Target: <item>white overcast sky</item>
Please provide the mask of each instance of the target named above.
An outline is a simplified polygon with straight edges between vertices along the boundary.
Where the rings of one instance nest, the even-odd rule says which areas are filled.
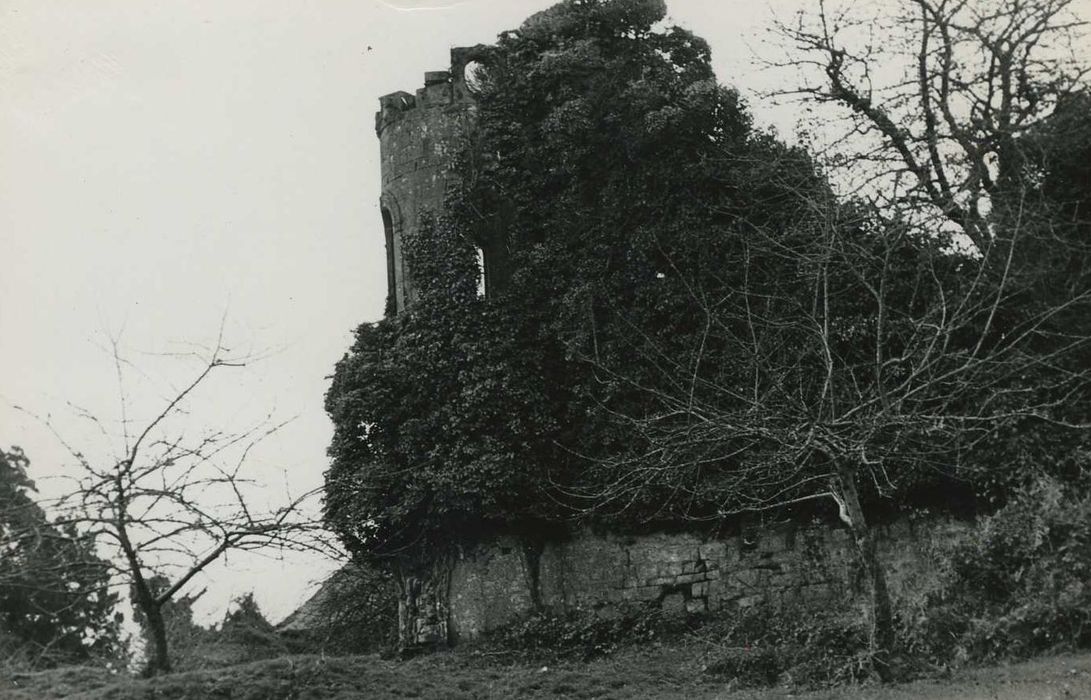
[[[92,458],[107,459],[110,448],[67,404],[76,404],[115,426],[119,418],[118,383],[107,344],[117,336],[135,369],[125,378],[131,417],[147,417],[195,365],[166,354],[213,341],[224,317],[226,345],[265,357],[243,370],[221,376],[193,405],[193,421],[234,431],[267,414],[295,420],[253,456],[255,471],[275,493],[304,491],[321,484],[331,427],[321,404],[334,363],[345,353],[357,324],[381,318],[386,290],[384,245],[379,210],[379,157],[373,122],[380,94],[421,87],[424,71],[445,69],[451,46],[489,42],[552,0],[323,0],[316,2],[272,0],[0,0],[0,446],[22,445],[42,491],[53,496],[72,461],[44,427],[11,407],[15,403],[51,419],[62,434]],[[718,76],[748,97],[760,124],[792,129],[792,110],[773,110],[753,96],[776,78],[751,67],[751,46],[758,48],[772,8],[787,15],[806,0],[668,0],[671,18],[710,40]],[[200,609],[218,618],[229,596],[253,589],[268,615],[277,620],[292,610],[333,563],[299,555],[283,562],[237,556],[200,583],[209,588]]]

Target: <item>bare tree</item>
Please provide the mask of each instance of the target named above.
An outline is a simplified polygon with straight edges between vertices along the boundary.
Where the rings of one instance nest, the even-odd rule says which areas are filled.
[[[625,508],[651,490],[667,494],[674,513],[712,519],[781,507],[817,499],[833,499],[853,539],[870,588],[873,661],[880,678],[890,679],[894,631],[891,598],[861,494],[887,498],[936,473],[958,480],[976,466],[969,457],[1004,427],[1031,421],[1079,431],[1091,426],[1072,420],[1069,407],[1089,398],[1091,367],[1083,360],[1091,346],[1091,329],[1074,327],[1060,337],[1050,332],[1058,318],[1091,314],[1091,290],[1087,287],[1047,305],[1023,305],[1026,280],[1006,273],[1023,248],[1013,243],[1006,248],[1007,265],[994,274],[992,259],[964,251],[925,221],[897,217],[871,206],[796,191],[797,223],[787,231],[744,223],[719,279],[676,267],[674,271],[706,322],[687,353],[667,353],[646,329],[632,325],[641,363],[654,368],[636,388],[650,399],[650,411],[618,416],[634,437],[635,450],[619,456],[601,472],[609,478],[578,494],[597,507]],[[596,364],[614,380],[632,381],[628,368]],[[1007,233],[1016,244],[1029,235],[1026,226],[1011,224]],[[700,504],[691,514],[685,504]]]
[[[135,428],[127,413],[127,399],[122,389],[121,449],[119,456],[104,464],[86,456],[54,432],[78,463],[80,472],[68,494],[49,504],[59,523],[79,528],[83,535],[111,548],[118,585],[126,586],[150,633],[151,657],[147,666],[150,675],[171,671],[171,657],[162,607],[177,597],[199,574],[230,551],[255,551],[269,548],[314,549],[324,547],[317,537],[319,525],[306,506],[314,491],[297,496],[285,495],[278,506],[266,507],[258,484],[244,472],[248,456],[257,445],[285,425],[262,423],[240,432],[210,431],[196,438],[187,434],[184,426],[188,403],[216,372],[244,366],[244,359],[229,357],[219,341],[190,380],[167,399],[151,419]],[[106,437],[111,437],[103,421],[84,411],[82,417],[92,422]],[[114,358],[120,378],[124,362],[114,342]]]
[[[1074,186],[1091,172],[1079,157],[1091,144],[1084,106],[1086,60],[1072,44],[1081,28],[1068,0],[909,0],[901,3],[852,3],[836,11],[825,1],[780,28],[791,50],[786,65],[800,69],[805,83],[791,93],[813,104],[843,108],[830,128],[844,127],[833,147],[843,166],[833,179],[844,197],[792,183],[782,168],[740,162],[737,152],[722,156],[750,179],[777,178],[759,192],[779,209],[779,217],[764,216],[759,202],[748,213],[714,211],[700,258],[672,259],[656,289],[685,297],[692,316],[673,329],[636,306],[614,308],[631,348],[600,350],[596,336],[586,350],[605,385],[629,385],[643,400],[610,404],[623,428],[616,455],[590,458],[585,473],[561,487],[593,509],[654,511],[657,516],[713,519],[829,498],[852,535],[871,593],[872,658],[879,677],[892,678],[893,612],[884,569],[864,506],[940,474],[948,484],[982,467],[981,455],[1004,432],[1051,429],[1085,436],[1091,422],[1091,287],[1087,189]],[[881,6],[890,15],[859,17]],[[1064,188],[1047,184],[1067,167],[1061,178]]]
[[[657,400],[661,410],[626,418],[647,448],[605,471],[615,478],[590,495],[594,502],[626,506],[648,487],[668,485],[676,502],[704,501],[711,487],[720,499],[717,517],[831,496],[855,540],[872,593],[873,655],[878,675],[887,680],[894,630],[886,579],[861,503],[861,487],[888,496],[928,467],[956,472],[964,457],[1005,426],[1030,421],[1084,431],[1087,395],[1091,329],[1079,321],[1091,311],[1086,244],[1071,234],[1071,225],[1086,226],[1086,202],[1052,202],[1041,186],[1052,164],[1043,158],[1039,135],[1060,124],[1072,125],[1086,86],[1087,60],[1074,46],[1083,23],[1072,14],[1071,0],[911,0],[886,17],[856,15],[860,3],[833,9],[825,1],[778,28],[791,46],[786,64],[800,69],[805,84],[789,93],[845,108],[849,128],[833,143],[847,171],[841,184],[862,176],[865,186],[849,190],[871,203],[847,207],[797,192],[803,230],[789,234],[752,227],[733,264],[743,274],[722,285],[692,278],[686,283],[707,324],[685,357],[667,355],[643,332],[644,358],[659,368],[663,382],[639,387]],[[1047,137],[1087,151],[1087,123],[1072,132]],[[731,376],[710,374],[703,365],[730,366]]]
[[[850,130],[837,144],[848,167],[871,178],[878,174],[883,185],[869,190],[890,205],[936,214],[963,233],[982,254],[994,243],[997,221],[992,214],[1023,185],[1026,161],[1020,138],[1046,121],[1069,98],[1087,87],[1088,57],[1080,48],[1085,22],[1074,13],[1074,0],[911,0],[891,5],[820,1],[813,10],[800,11],[794,21],[778,23],[777,32],[787,41],[788,58],[780,64],[800,69],[801,86],[781,93],[801,96],[808,101],[838,105],[847,113]]]

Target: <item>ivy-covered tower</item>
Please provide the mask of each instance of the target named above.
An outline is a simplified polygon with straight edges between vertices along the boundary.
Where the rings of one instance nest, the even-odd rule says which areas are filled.
[[[424,73],[424,86],[412,94],[402,91],[380,97],[380,110],[376,115],[376,130],[380,143],[382,193],[380,203],[386,245],[388,286],[387,314],[396,314],[404,310],[415,298],[413,280],[404,253],[404,238],[416,231],[424,214],[442,215],[446,194],[453,182],[456,155],[462,138],[475,127],[476,106],[466,80],[467,67],[478,55],[479,47],[452,48],[450,70]],[[448,638],[446,592],[436,582],[444,580],[431,569],[443,564],[430,561],[431,567],[409,559],[398,559],[394,565],[402,592],[399,598],[399,639],[403,646],[447,644]]]
[[[441,214],[454,165],[454,158],[460,138],[474,127],[475,105],[466,83],[466,67],[474,58],[476,48],[453,48],[450,71],[425,72],[424,85],[413,94],[401,91],[380,97],[380,110],[376,115],[376,131],[380,141],[382,194],[380,204],[386,242],[388,287],[388,313],[396,313],[404,309],[414,298],[412,278],[403,255],[403,237],[417,229],[422,213]]]

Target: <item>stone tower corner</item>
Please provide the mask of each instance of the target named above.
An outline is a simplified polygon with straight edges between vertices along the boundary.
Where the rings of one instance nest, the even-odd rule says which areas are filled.
[[[412,93],[400,91],[380,97],[380,108],[375,117],[375,130],[380,141],[381,187],[380,207],[386,243],[389,312],[396,313],[404,309],[414,298],[412,276],[403,255],[404,236],[417,231],[422,213],[441,214],[454,165],[454,158],[462,135],[473,128],[476,104],[466,83],[465,67],[481,53],[481,47],[460,47],[451,49],[451,68],[445,71],[431,71],[424,74],[424,85]]]

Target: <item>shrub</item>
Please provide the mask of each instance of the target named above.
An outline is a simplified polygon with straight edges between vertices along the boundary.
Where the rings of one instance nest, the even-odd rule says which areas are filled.
[[[705,673],[731,679],[741,686],[771,685],[781,680],[794,685],[825,687],[859,680],[869,673],[868,651],[869,640],[863,615],[846,615],[842,612],[816,612],[791,606],[767,603],[741,609],[735,615],[722,615],[703,629],[702,636],[717,649],[706,658]]]
[[[763,647],[759,648],[726,649],[704,667],[708,674],[735,680],[740,686],[746,687],[772,685],[776,683],[785,669],[786,663],[780,649]]]
[[[0,663],[5,669],[48,668],[70,664],[118,662],[123,654],[120,639],[120,617],[116,612],[117,595],[109,590],[110,564],[98,556],[94,537],[77,529],[73,524],[51,519],[37,501],[38,494],[28,474],[30,462],[18,447],[0,450]]]
[[[607,614],[579,610],[562,613],[547,611],[536,612],[491,633],[482,643],[482,647],[532,657],[571,658],[585,661],[608,655],[624,646],[650,642],[673,628],[657,607],[638,605],[613,609]]]
[[[313,651],[317,649],[334,654],[358,654],[392,649],[396,645],[398,628],[398,588],[392,572],[376,564],[361,561],[348,564],[331,575],[323,584],[317,593],[289,618],[289,624],[281,630],[292,639],[292,647],[301,651]]]
[[[1091,586],[1087,585],[1091,568],[1091,497],[1049,479],[1019,490],[1005,507],[983,520],[950,555],[948,578],[922,611],[904,621],[903,637],[909,650],[939,663],[1021,658],[1047,651],[1091,647]]]
[[[203,595],[203,590],[195,595],[182,595],[166,603],[163,608],[164,619],[174,672],[182,672],[220,668],[283,655],[290,650],[286,641],[279,636],[260,610],[251,592],[236,597],[219,627],[207,627],[194,620],[193,605]],[[137,621],[142,619],[138,612]]]
[[[209,661],[215,660],[218,665],[233,665],[280,656],[288,652],[289,648],[286,642],[278,636],[274,627],[262,613],[251,592],[235,598],[219,629],[214,635],[208,650]]]

